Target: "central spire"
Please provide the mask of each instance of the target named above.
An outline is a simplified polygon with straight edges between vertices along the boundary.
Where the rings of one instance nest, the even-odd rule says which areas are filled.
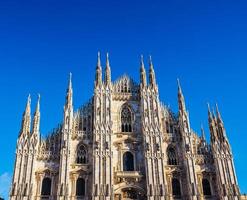
[[[66,106],[68,107],[72,106],[73,102],[73,96],[72,81],[72,73],[69,73],[69,81],[67,90],[66,101]]]

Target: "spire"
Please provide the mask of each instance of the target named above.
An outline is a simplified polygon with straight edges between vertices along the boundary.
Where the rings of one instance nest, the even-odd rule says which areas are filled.
[[[224,141],[227,140],[225,141],[229,140],[227,138],[226,131],[224,125],[223,118],[222,120],[221,114],[218,107],[217,102],[216,104],[216,118],[215,120],[217,124],[219,133],[219,138]]]
[[[40,94],[38,94],[38,98],[36,108],[35,115],[41,114],[40,113]]]
[[[70,71],[69,76],[69,87],[68,87],[71,92],[72,90],[72,73]]]
[[[29,114],[30,116],[31,110],[31,96],[29,93],[27,100],[26,109],[25,110],[25,114]]]
[[[70,73],[69,76],[69,81],[67,90],[66,101],[66,106],[67,108],[71,106],[72,106],[73,102],[73,98],[72,94],[73,96],[72,81],[72,73]]]
[[[23,114],[22,121],[22,126],[20,132],[20,136],[23,133],[28,133],[30,132],[31,120],[31,98],[30,93],[28,96],[25,110]]]
[[[212,143],[213,143],[218,140],[217,132],[216,127],[214,113],[214,111],[211,112],[210,105],[208,102],[208,119],[210,134],[210,138]]]
[[[203,125],[201,123],[201,137],[203,141],[206,141],[205,133]]]
[[[182,113],[186,112],[186,109],[184,97],[180,83],[179,79],[177,79],[178,89],[178,97],[179,109]]]
[[[101,63],[100,56],[100,52],[98,52],[97,61],[96,70],[95,85],[98,86],[102,84],[102,72]]]
[[[101,61],[100,56],[100,52],[98,52],[97,57],[97,67],[101,67]]]
[[[150,65],[149,74],[149,81],[152,87],[156,86],[156,81],[155,74],[154,70],[151,56],[149,56],[149,67]]]
[[[33,133],[39,134],[37,133],[39,133],[40,123],[40,94],[38,94],[38,98],[35,112],[33,122],[33,130],[32,128]]]
[[[109,61],[109,55],[107,52],[106,57],[106,62],[105,77],[105,81],[106,85],[109,85],[111,82],[111,71]]]
[[[211,113],[210,105],[211,104],[207,103],[208,109],[208,120],[210,124],[213,120],[212,111]]]
[[[217,120],[221,123],[223,124],[223,122],[220,111],[219,110],[217,102],[216,105],[216,112]]]
[[[146,71],[144,65],[143,59],[143,55],[141,55],[140,70],[140,75],[141,85],[144,87],[146,87],[147,83],[146,76]]]

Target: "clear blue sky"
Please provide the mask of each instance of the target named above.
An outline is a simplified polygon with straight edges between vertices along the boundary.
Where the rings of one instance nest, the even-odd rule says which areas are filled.
[[[92,95],[97,50],[101,50],[103,56],[109,51],[113,79],[124,73],[130,74],[135,80],[139,82],[139,56],[143,53],[147,63],[148,54],[152,55],[160,92],[160,99],[177,111],[177,95],[176,78],[180,77],[189,111],[193,129],[199,132],[201,122],[205,126],[208,133],[206,102],[214,103],[218,102],[234,154],[237,173],[242,193],[247,191],[247,177],[246,168],[247,160],[246,147],[247,135],[246,130],[247,96],[246,92],[247,82],[246,78],[247,72],[247,1],[188,0],[116,1],[95,1],[91,0],[65,1],[44,0],[40,1],[23,1],[1,0],[0,5],[0,63],[1,73],[0,84],[1,98],[0,129],[1,135],[0,146],[0,194],[6,195],[5,187],[1,185],[8,185],[9,179],[13,171],[15,146],[27,95],[31,93],[33,110],[36,103],[37,93],[41,93],[41,129],[43,136],[62,120],[63,107],[69,71],[73,73],[74,99],[74,105],[76,109]],[[104,56],[101,62],[106,62]]]

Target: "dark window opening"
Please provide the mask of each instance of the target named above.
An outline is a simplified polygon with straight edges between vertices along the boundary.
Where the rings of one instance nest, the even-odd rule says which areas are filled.
[[[132,153],[130,152],[125,152],[123,156],[123,170],[126,171],[134,171],[134,157]]]
[[[44,178],[42,182],[42,186],[41,195],[44,196],[50,196],[51,194],[51,179],[47,177],[45,178]]]
[[[203,189],[203,194],[206,196],[211,196],[212,195],[211,190],[210,184],[208,180],[207,179],[203,179],[202,181]]]
[[[76,196],[85,196],[85,180],[82,178],[78,178],[76,184]]]
[[[174,178],[172,180],[172,188],[173,196],[181,196],[181,192],[180,183],[178,179]]]

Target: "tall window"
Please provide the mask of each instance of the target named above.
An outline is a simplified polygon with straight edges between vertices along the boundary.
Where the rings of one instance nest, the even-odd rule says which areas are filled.
[[[168,147],[167,151],[168,165],[178,165],[177,157],[175,149],[172,147]]]
[[[42,182],[42,186],[41,195],[44,196],[50,196],[51,194],[51,179],[49,177],[45,177]]]
[[[203,179],[202,181],[203,189],[203,194],[206,196],[211,196],[212,195],[211,190],[210,184],[208,180],[207,179]]]
[[[78,178],[76,184],[76,196],[85,196],[85,180],[82,178]]]
[[[123,156],[123,170],[126,171],[134,171],[134,157],[132,153],[130,152],[125,152]]]
[[[125,106],[122,110],[121,113],[121,126],[122,132],[132,132],[132,125],[131,112],[129,108]]]
[[[178,179],[174,178],[172,180],[172,190],[173,196],[181,196],[181,192],[180,183]]]
[[[77,150],[77,163],[80,164],[86,164],[87,162],[87,153],[86,149],[84,145],[80,145]]]

